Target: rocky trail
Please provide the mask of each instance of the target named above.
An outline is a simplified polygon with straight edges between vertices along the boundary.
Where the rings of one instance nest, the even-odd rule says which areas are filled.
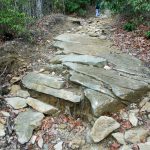
[[[28,70],[18,79],[13,83],[9,94],[1,97],[0,102],[1,109],[0,112],[0,149],[16,149],[69,150],[73,149],[86,150],[149,150],[150,146],[150,73],[149,68],[145,67],[143,62],[133,56],[123,53],[113,44],[111,35],[114,30],[110,24],[110,19],[101,18],[93,18],[85,22],[83,19],[69,18],[68,20],[77,26],[62,33],[56,35],[50,43],[53,48],[53,55],[46,54],[46,61],[37,68],[33,67],[32,71]]]

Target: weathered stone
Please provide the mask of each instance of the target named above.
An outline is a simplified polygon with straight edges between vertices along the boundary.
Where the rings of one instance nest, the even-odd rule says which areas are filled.
[[[100,116],[102,113],[107,112],[113,112],[114,110],[118,110],[116,109],[120,107],[119,106],[120,102],[112,97],[109,96],[104,94],[90,89],[86,89],[84,92],[86,97],[88,98],[91,104],[92,108],[92,110],[95,116]]]
[[[5,99],[9,105],[11,105],[14,109],[18,109],[23,108],[27,106],[26,101],[24,98],[18,97],[13,97],[9,98],[5,98]]]
[[[78,73],[74,72],[70,72],[70,73],[72,76],[70,78],[71,81],[78,83],[84,86],[94,90],[99,91],[106,94],[107,95],[112,96],[110,97],[114,97],[114,96],[106,87],[105,89],[105,85],[101,82],[102,81],[96,80],[88,76]]]
[[[33,112],[35,111],[27,110],[29,111],[19,113],[19,114],[16,119],[15,123],[15,127],[16,133],[18,137],[18,141],[22,144],[23,144],[29,141],[32,135],[33,130],[40,125],[42,120],[44,116],[42,113],[38,112]]]
[[[129,113],[129,120],[133,126],[137,126],[138,124],[138,118],[137,118],[139,110],[137,109],[133,110],[130,110]]]
[[[101,57],[86,55],[68,54],[70,55],[58,55],[51,60],[52,63],[68,62],[78,63],[92,65],[100,67],[103,67],[106,63],[106,59],[105,59]]]
[[[121,97],[125,99],[125,100],[132,101],[137,101],[137,95],[143,95],[143,90],[146,91],[150,90],[149,89],[148,84],[144,82],[140,81],[139,81],[122,76],[119,75],[116,71],[112,70],[103,70],[105,69],[90,66],[78,64],[66,62],[64,65],[76,71],[87,75],[97,79],[112,87],[113,92],[119,97]],[[122,94],[119,96],[118,92]],[[124,95],[126,96],[123,96]]]
[[[4,124],[0,123],[0,136],[5,136],[5,129]]]
[[[100,142],[102,140],[112,132],[121,126],[120,125],[120,124],[113,119],[113,118],[105,116],[102,116],[98,118],[95,123],[93,127],[92,128],[91,132],[91,136],[95,143],[96,142]]]
[[[142,150],[150,150],[150,142],[145,142],[147,143],[142,143],[138,144],[139,149]]]
[[[63,79],[59,77],[53,77],[49,75],[38,73],[34,72],[30,72],[32,73],[28,73],[25,77],[24,75],[22,82],[23,84],[27,84],[29,82],[37,84],[42,85],[53,88],[59,89],[63,87],[65,83]]]
[[[16,96],[24,98],[26,98],[30,96],[29,92],[24,90],[18,90],[16,94]]]
[[[117,132],[118,133],[113,133],[112,135],[118,142],[119,143],[124,145],[125,144],[124,135],[123,133]]]
[[[36,110],[42,113],[47,114],[53,114],[57,112],[58,110],[58,109],[49,104],[47,104],[43,102],[33,98],[29,97],[26,99],[28,105],[35,109]]]
[[[44,85],[37,84],[26,81],[25,83],[24,81],[24,86],[30,89],[43,93],[57,97],[63,99],[73,102],[79,102],[83,99],[83,95],[81,91],[78,89],[73,88],[71,89],[56,89],[48,87]]]
[[[149,134],[149,130],[142,127],[137,127],[139,128],[134,128],[129,130],[125,132],[125,141],[132,143],[141,143],[139,142],[144,141]]]

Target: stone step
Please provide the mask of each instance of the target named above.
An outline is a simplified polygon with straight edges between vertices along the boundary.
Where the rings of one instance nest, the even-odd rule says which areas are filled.
[[[68,55],[58,55],[51,60],[51,63],[61,63],[68,62],[79,63],[83,64],[92,65],[100,67],[104,67],[106,64],[106,59],[105,59],[101,57],[92,56],[88,55],[80,55],[74,54],[70,54]]]
[[[66,62],[64,65],[77,72],[84,74],[101,81],[105,83],[105,84],[110,86],[115,95],[125,100],[127,100],[131,101],[131,98],[132,100],[134,95],[135,97],[133,98],[137,99],[137,97],[135,95],[138,94],[138,96],[142,95],[142,97],[145,91],[146,93],[149,89],[150,91],[149,87],[148,83],[147,83],[122,76],[120,76],[118,72],[113,70],[106,70],[102,68],[98,68],[96,67],[79,64]]]
[[[51,105],[43,102],[37,99],[30,97],[29,96],[26,100],[26,103],[34,109],[42,113],[51,115],[55,114],[58,110],[58,109]]]
[[[30,73],[29,74],[25,76],[22,80],[22,82],[24,86],[25,87],[29,89],[34,90],[38,92],[44,93],[55,97],[70,101],[70,102],[74,102],[75,103],[80,102],[83,98],[83,94],[81,90],[76,88],[72,88],[66,89],[65,88],[61,89],[57,89],[58,87],[60,88],[63,83],[64,85],[64,83],[61,79],[59,84],[59,80],[54,81],[52,80],[47,80],[43,79],[39,81],[36,79],[38,78],[34,79],[34,76],[31,76],[35,74]],[[46,75],[42,75],[42,77],[44,76],[48,77]],[[52,86],[55,87],[57,88],[52,88]],[[56,78],[54,77],[53,77],[54,79]],[[40,76],[41,78],[41,73]],[[50,79],[52,79],[51,77]],[[55,84],[56,82],[56,86]]]
[[[65,83],[65,82],[62,78],[58,77],[51,76],[46,74],[39,73],[33,72],[28,73],[26,76],[23,77],[22,82],[25,86],[28,82],[33,83],[39,85],[41,85],[53,88],[59,89],[63,87],[64,87]]]

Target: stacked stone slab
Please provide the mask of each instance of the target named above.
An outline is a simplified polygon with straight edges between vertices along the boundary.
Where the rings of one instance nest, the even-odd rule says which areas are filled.
[[[25,76],[22,81],[23,85],[27,88],[40,92],[51,95],[58,98],[69,101],[73,103],[79,103],[87,101],[91,102],[91,107],[94,115],[99,117],[102,113],[115,110],[124,103],[139,102],[141,97],[149,91],[150,91],[150,70],[144,66],[141,61],[133,57],[126,54],[111,53],[117,48],[112,47],[112,43],[109,41],[77,34],[63,34],[53,39],[55,40],[54,45],[62,53],[50,60],[50,65],[52,65],[54,70],[59,65],[65,66],[61,68],[66,69],[68,73],[68,76],[60,77],[48,75],[37,73],[30,73]],[[66,84],[76,85],[71,88],[66,87]]]

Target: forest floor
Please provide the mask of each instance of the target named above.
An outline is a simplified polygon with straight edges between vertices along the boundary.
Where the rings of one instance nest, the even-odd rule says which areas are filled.
[[[100,24],[107,27],[101,31],[99,31],[95,34],[90,31],[87,33],[91,36],[97,36],[100,32],[100,38],[107,38],[114,41],[114,45],[118,46],[119,49],[124,52],[134,56],[142,60],[146,67],[150,67],[150,41],[144,37],[144,32],[149,29],[143,25],[139,26],[138,30],[131,32],[127,32],[122,29],[121,25],[115,24],[113,19],[105,17],[103,18],[96,18],[80,19],[80,21],[75,21],[71,18],[68,20],[66,16],[60,15],[52,15],[50,16],[45,16],[40,20],[33,26],[31,28],[33,35],[34,44],[26,42],[21,39],[15,39],[11,41],[0,42],[0,47],[1,57],[0,64],[0,124],[6,124],[6,129],[5,136],[0,138],[0,149],[3,150],[13,149],[11,150],[22,149],[20,150],[26,149],[63,150],[77,149],[88,150],[110,150],[117,150],[122,147],[123,144],[118,142],[115,138],[109,137],[101,143],[97,144],[92,143],[91,139],[88,139],[89,129],[94,123],[95,120],[89,115],[88,121],[83,119],[68,115],[64,114],[60,114],[56,117],[57,116],[46,116],[42,122],[41,126],[34,131],[32,138],[29,143],[23,144],[19,144],[17,137],[14,131],[14,121],[20,110],[22,113],[26,109],[15,110],[6,103],[4,99],[7,94],[11,91],[16,90],[16,85],[20,85],[20,81],[22,77],[28,72],[34,70],[38,71],[45,66],[50,59],[56,55],[56,49],[52,45],[54,37],[58,35],[66,32],[71,33],[75,33],[81,29],[82,31],[81,26],[88,26],[92,24],[95,29],[97,25],[97,20],[100,19]],[[121,125],[119,132],[124,132],[124,131],[133,127],[132,123],[131,118],[128,117],[131,112],[138,121],[138,127],[142,125],[149,127],[149,109],[145,111],[141,111],[142,107],[148,107],[144,105],[147,104],[149,107],[150,95],[143,97],[142,103],[138,104],[132,104],[121,110],[115,113],[109,114],[107,115],[118,121]],[[150,138],[148,140],[147,135],[142,135],[141,142],[149,142]],[[138,150],[141,145],[133,144],[132,147],[134,150]],[[127,149],[131,149],[131,146],[127,145]],[[84,29],[82,32],[86,32]]]

